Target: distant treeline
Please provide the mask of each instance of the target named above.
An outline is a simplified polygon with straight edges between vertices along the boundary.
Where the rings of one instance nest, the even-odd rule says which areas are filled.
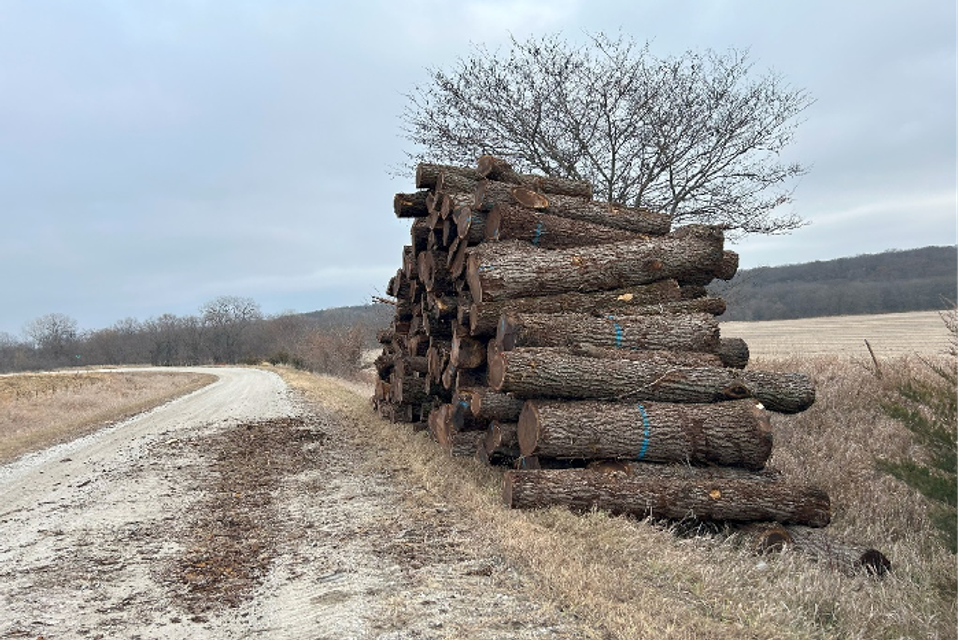
[[[390,323],[394,307],[382,304],[338,308],[304,314],[289,314],[269,317],[262,314],[258,303],[249,298],[222,296],[203,305],[197,315],[177,316],[169,313],[143,321],[131,318],[119,321],[109,328],[79,332],[76,320],[64,314],[53,313],[37,318],[26,324],[22,338],[0,332],[0,373],[76,366],[134,364],[173,365],[230,364],[256,364],[264,361],[339,375],[355,372],[360,366],[363,351],[378,346],[376,331]]]
[[[708,288],[712,294],[722,296],[727,302],[727,310],[721,319],[748,321],[772,320],[839,315],[876,314],[946,309],[957,300],[958,246],[948,246],[896,251],[802,264],[741,270],[730,282],[715,281]]]

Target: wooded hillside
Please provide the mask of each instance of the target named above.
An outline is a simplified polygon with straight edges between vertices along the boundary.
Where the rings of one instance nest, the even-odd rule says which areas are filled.
[[[712,295],[723,297],[727,303],[727,310],[722,319],[726,321],[759,321],[842,315],[895,313],[910,311],[942,310],[948,307],[946,301],[957,301],[958,246],[933,246],[918,249],[895,251],[793,265],[741,269],[731,281],[716,281],[707,288]]]

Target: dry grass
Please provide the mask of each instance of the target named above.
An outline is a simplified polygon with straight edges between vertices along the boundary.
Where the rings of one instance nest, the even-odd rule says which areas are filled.
[[[9,461],[21,455],[80,437],[110,423],[146,410],[211,383],[217,377],[206,374],[163,372],[111,372],[78,371],[54,373],[24,374],[0,376],[0,463]]]
[[[867,362],[835,358],[756,361],[755,368],[803,371],[815,377],[819,396],[814,408],[795,416],[776,416],[775,454],[771,463],[787,475],[812,481],[827,490],[833,500],[835,517],[829,529],[839,538],[875,546],[892,560],[894,571],[881,580],[864,575],[850,577],[791,553],[757,558],[731,538],[713,535],[682,537],[655,523],[597,513],[580,517],[561,509],[526,512],[505,510],[500,501],[500,472],[468,459],[450,459],[422,433],[414,433],[409,425],[390,424],[372,413],[369,386],[287,370],[283,377],[311,399],[340,413],[351,432],[382,464],[406,469],[406,480],[427,487],[472,522],[474,531],[495,541],[509,560],[526,567],[533,580],[534,596],[570,610],[607,638],[870,638],[956,638],[956,558],[943,547],[929,521],[926,504],[914,491],[874,470],[873,458],[911,449],[909,435],[901,425],[882,415],[876,403],[885,390]],[[917,360],[888,360],[883,364],[892,372],[918,369]]]

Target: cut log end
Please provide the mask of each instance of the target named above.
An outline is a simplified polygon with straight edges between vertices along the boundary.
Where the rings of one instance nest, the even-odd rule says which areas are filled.
[[[521,455],[528,456],[533,454],[536,448],[540,432],[540,420],[538,408],[534,402],[529,401],[525,403],[520,415],[517,432],[517,437]]]

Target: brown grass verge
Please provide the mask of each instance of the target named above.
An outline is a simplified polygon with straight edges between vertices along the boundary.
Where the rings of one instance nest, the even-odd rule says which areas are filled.
[[[176,372],[121,372],[76,371],[72,372],[19,374],[0,377],[0,463],[9,461],[24,454],[72,440],[92,432],[105,425],[147,410],[207,385],[216,380],[214,375]]]
[[[957,559],[943,547],[929,521],[926,503],[912,490],[875,470],[874,457],[910,450],[910,439],[903,426],[882,415],[876,403],[886,389],[866,365],[835,358],[757,362],[756,368],[802,371],[814,377],[818,390],[817,404],[799,416],[775,416],[776,439],[771,464],[789,476],[817,483],[832,496],[835,516],[829,530],[839,538],[874,546],[891,558],[894,570],[881,580],[867,575],[849,576],[790,552],[759,558],[730,538],[710,534],[678,536],[661,524],[595,512],[581,517],[561,509],[525,512],[506,510],[500,500],[501,473],[470,459],[450,459],[423,432],[415,433],[409,425],[388,423],[374,414],[369,404],[370,386],[291,370],[279,370],[286,380],[310,400],[338,412],[351,435],[371,452],[371,460],[405,469],[408,480],[428,487],[471,522],[477,535],[496,541],[506,557],[527,569],[532,578],[532,596],[572,612],[610,638],[880,638],[955,638],[957,626]],[[916,371],[917,361],[890,361],[890,371]]]

